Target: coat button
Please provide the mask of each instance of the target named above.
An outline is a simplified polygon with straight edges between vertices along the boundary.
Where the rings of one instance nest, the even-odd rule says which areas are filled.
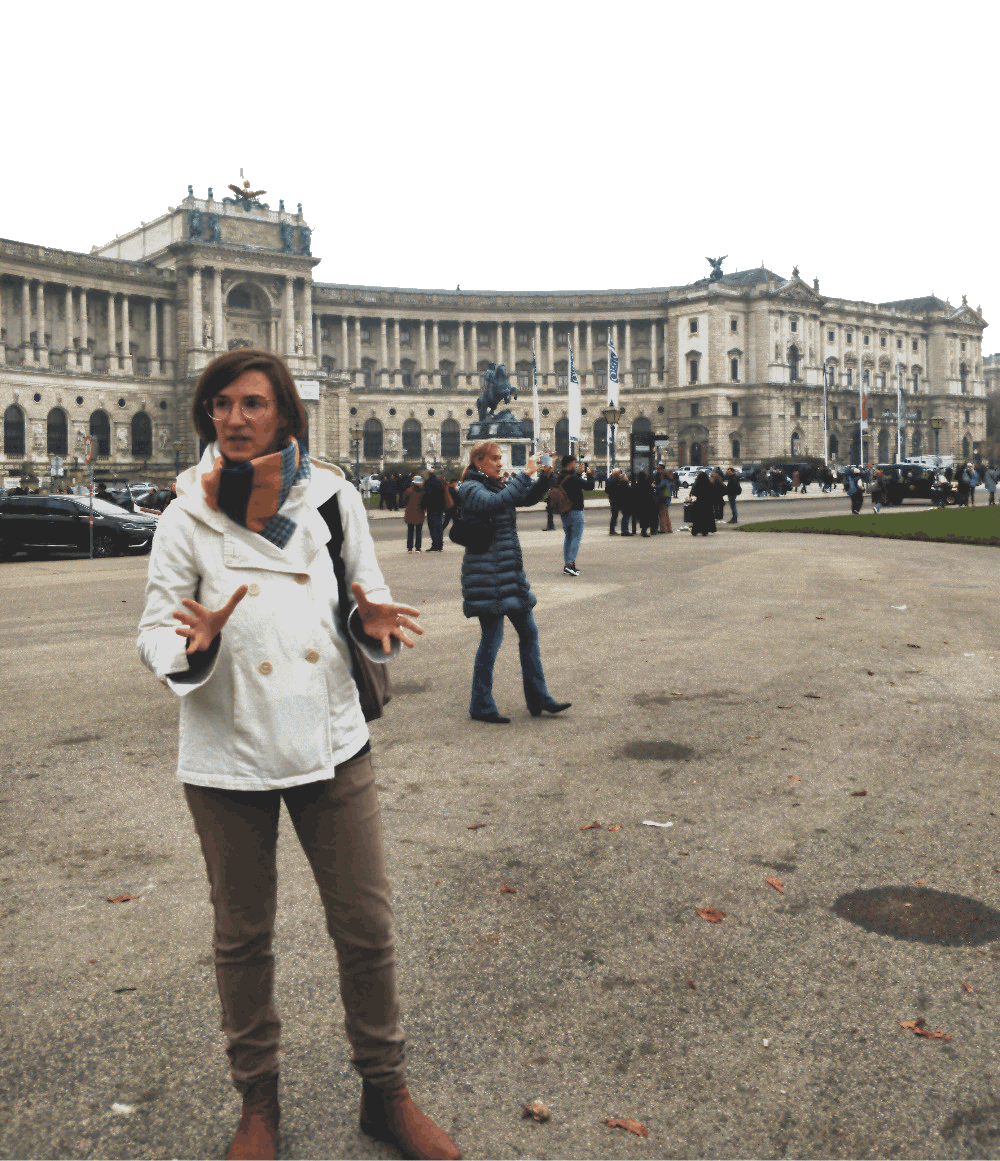
[[[270,662],[265,661],[260,664],[259,669],[260,673],[266,675],[270,674],[274,668]]]
[[[255,583],[248,584],[248,594],[252,596],[256,596],[260,594],[261,590],[259,584]]]
[[[311,650],[305,653],[305,660],[310,663],[316,663],[319,659],[319,653],[315,650]]]
[[[303,585],[309,582],[309,576],[306,574],[300,574],[295,574],[295,579],[297,584]]]

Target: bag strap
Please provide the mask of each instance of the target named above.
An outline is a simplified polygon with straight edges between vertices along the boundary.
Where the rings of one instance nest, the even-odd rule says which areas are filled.
[[[342,554],[344,534],[340,509],[336,493],[318,509],[332,535],[327,545],[333,566],[338,588],[338,614],[341,630],[348,644],[352,640],[348,624],[348,597],[346,581],[346,568]]]

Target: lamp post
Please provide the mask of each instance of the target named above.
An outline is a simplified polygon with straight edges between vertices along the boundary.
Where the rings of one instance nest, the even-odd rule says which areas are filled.
[[[607,406],[602,410],[602,414],[605,419],[609,435],[609,450],[608,475],[615,467],[615,445],[617,424],[622,413],[621,409],[609,400]]]
[[[828,453],[829,445],[828,422],[828,394],[829,376],[832,370],[824,364],[823,373],[823,421],[824,443],[824,465],[828,467],[829,461],[829,457]]]
[[[943,418],[939,416],[932,416],[930,422],[935,435],[935,456],[940,459],[939,442],[939,433],[945,422]]]

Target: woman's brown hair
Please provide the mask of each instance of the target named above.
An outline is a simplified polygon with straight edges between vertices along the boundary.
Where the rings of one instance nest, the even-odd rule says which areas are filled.
[[[282,420],[280,443],[290,436],[301,439],[307,432],[307,417],[292,376],[286,364],[276,355],[267,351],[249,348],[240,348],[214,359],[203,371],[196,387],[192,404],[192,419],[197,432],[209,444],[216,440],[215,426],[204,405],[247,371],[258,370],[266,375],[273,389],[278,413]]]
[[[464,480],[470,469],[476,468],[477,464],[489,451],[493,450],[500,451],[499,445],[492,441],[483,441],[474,445],[470,451],[470,460],[463,472],[461,479]]]

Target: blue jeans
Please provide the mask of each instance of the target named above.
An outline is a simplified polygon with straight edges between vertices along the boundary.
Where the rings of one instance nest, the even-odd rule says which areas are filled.
[[[428,530],[431,541],[431,549],[436,551],[443,549],[443,528],[445,515],[443,511],[427,511],[427,518]]]
[[[576,555],[581,542],[584,529],[584,511],[571,510],[561,515],[564,532],[564,564],[576,561]]]
[[[504,616],[480,615],[481,639],[474,662],[470,714],[477,715],[496,713],[498,709],[492,693],[494,664],[503,638]],[[519,638],[519,652],[525,698],[529,709],[538,709],[552,700],[546,686],[541,660],[537,625],[531,610],[508,614]]]

